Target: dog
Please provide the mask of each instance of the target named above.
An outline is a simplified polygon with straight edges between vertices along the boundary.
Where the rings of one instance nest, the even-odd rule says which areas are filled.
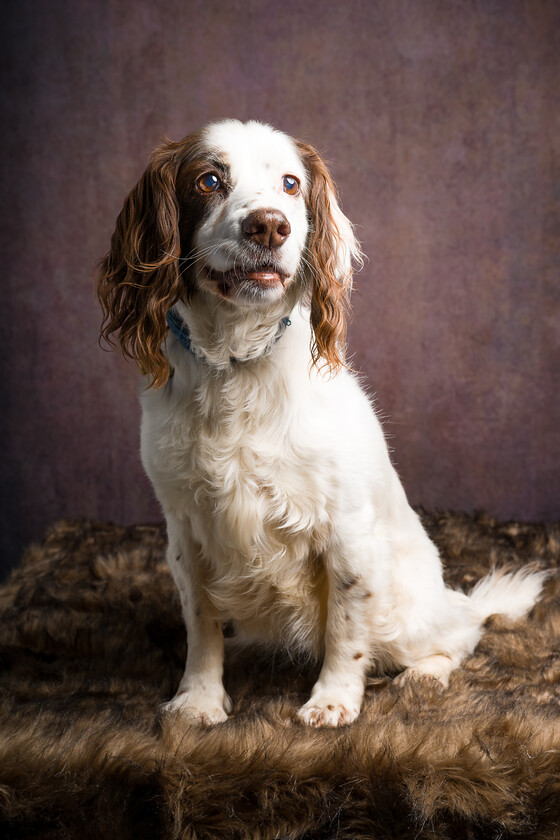
[[[154,151],[146,170],[126,200],[101,269],[98,290],[104,314],[102,336],[138,362],[150,383],[142,395],[141,456],[167,520],[169,566],[180,596],[188,640],[187,665],[174,697],[162,707],[208,726],[225,721],[233,705],[223,686],[224,623],[232,621],[241,641],[278,647],[322,661],[319,678],[297,716],[315,728],[351,724],[360,713],[367,671],[402,672],[397,679],[434,678],[446,686],[452,671],[476,648],[485,618],[497,612],[516,618],[525,615],[538,598],[546,575],[541,572],[492,572],[467,595],[444,586],[440,556],[410,505],[391,461],[380,424],[370,402],[345,361],[345,325],[353,272],[363,259],[350,222],[342,212],[332,178],[316,149],[261,123],[226,120],[212,124],[178,142],[166,142]]]

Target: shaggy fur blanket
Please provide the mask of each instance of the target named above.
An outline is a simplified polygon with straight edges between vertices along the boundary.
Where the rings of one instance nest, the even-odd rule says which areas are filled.
[[[371,677],[359,721],[338,730],[309,730],[294,715],[310,689],[318,669],[251,650],[226,656],[225,684],[235,703],[233,717],[210,730],[157,714],[159,703],[173,695],[183,668],[187,644],[178,599],[164,560],[165,536],[161,526],[120,527],[83,521],[57,523],[42,545],[32,547],[0,591],[1,724],[0,741],[0,836],[14,838],[183,838],[187,840],[363,840],[373,838],[560,838],[560,577],[556,571],[547,584],[544,597],[526,620],[515,622],[492,616],[479,646],[443,691],[430,679],[396,688],[389,677]],[[428,529],[443,551],[448,583],[469,589],[493,564],[557,568],[560,556],[560,525],[500,524],[485,516],[423,515]]]

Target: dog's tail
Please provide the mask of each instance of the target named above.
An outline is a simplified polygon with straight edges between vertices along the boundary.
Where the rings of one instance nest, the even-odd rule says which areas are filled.
[[[541,595],[544,584],[550,576],[550,571],[536,571],[530,568],[525,568],[515,572],[508,572],[501,570],[493,570],[475,585],[469,596],[471,604],[475,607],[482,621],[493,614],[502,614],[514,619],[521,618],[529,612]]]

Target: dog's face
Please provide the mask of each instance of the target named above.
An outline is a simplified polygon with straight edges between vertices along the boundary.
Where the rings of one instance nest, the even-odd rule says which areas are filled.
[[[188,167],[189,175],[183,179],[183,200],[186,206],[185,218],[190,218],[193,208],[200,221],[193,229],[186,223],[183,245],[188,254],[188,271],[195,285],[235,304],[265,305],[282,297],[287,286],[293,282],[301,266],[309,228],[306,201],[309,189],[308,176],[295,143],[285,135],[256,122],[243,124],[233,120],[209,126],[203,137],[204,152],[200,159],[195,158]],[[190,230],[192,238],[191,245],[186,244]]]
[[[154,151],[146,171],[125,202],[100,273],[98,292],[105,316],[101,335],[108,340],[117,332],[123,353],[139,362],[158,387],[167,380],[169,369],[163,345],[167,330],[166,313],[180,299],[188,303],[194,295],[210,295],[217,306],[234,307],[241,318],[247,307],[262,309],[282,299],[289,287],[308,297],[313,331],[312,358],[316,363],[323,359],[333,370],[343,363],[346,306],[351,285],[353,261],[360,261],[360,251],[349,222],[337,204],[336,189],[321,158],[312,147],[260,123],[229,120],[211,125],[177,143],[168,142]]]

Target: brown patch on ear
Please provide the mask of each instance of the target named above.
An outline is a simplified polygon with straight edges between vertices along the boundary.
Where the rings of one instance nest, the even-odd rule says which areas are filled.
[[[200,134],[193,134],[178,143],[167,142],[153,152],[148,167],[126,200],[117,221],[109,252],[102,262],[97,287],[97,292],[104,314],[100,337],[115,347],[114,334],[118,332],[118,342],[124,355],[136,361],[151,378],[150,387],[160,387],[169,379],[170,367],[161,347],[167,333],[166,314],[180,297],[184,289],[178,262],[181,252],[179,224],[180,206],[176,190],[177,174],[182,163],[200,140]]]
[[[322,358],[333,372],[346,365],[344,359],[347,315],[349,311],[349,297],[351,285],[351,276],[341,276],[338,257],[340,246],[344,247],[343,237],[335,218],[334,208],[337,201],[337,190],[324,162],[316,150],[311,146],[300,141],[295,141],[309,176],[310,186],[307,204],[311,226],[309,238],[307,259],[310,264],[312,276],[311,307],[311,323],[314,333],[312,352],[313,363],[317,365]]]

